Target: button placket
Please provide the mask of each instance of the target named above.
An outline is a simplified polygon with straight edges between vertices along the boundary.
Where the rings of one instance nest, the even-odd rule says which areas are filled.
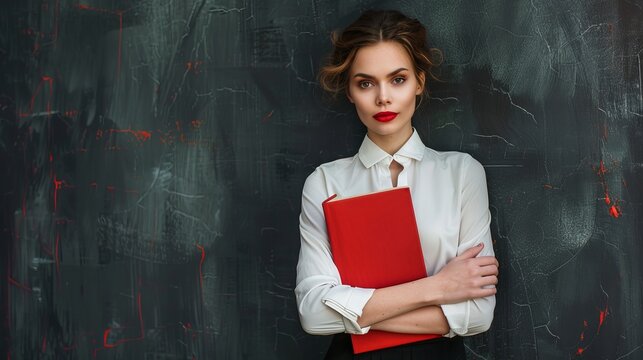
[[[408,186],[408,167],[410,164],[410,162],[408,158],[400,157],[395,161],[398,161],[403,167],[403,168],[399,174],[398,177],[398,186]]]
[[[394,158],[389,155],[379,163],[380,172],[381,176],[379,178],[380,185],[380,189],[385,189],[391,187],[391,176],[390,165]]]

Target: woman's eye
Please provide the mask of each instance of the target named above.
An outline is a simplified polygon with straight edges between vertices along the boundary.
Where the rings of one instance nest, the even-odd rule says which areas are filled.
[[[363,81],[359,83],[359,87],[365,89],[369,87],[370,87],[370,82],[366,81]]]
[[[402,84],[405,80],[405,78],[403,77],[398,77],[393,80],[393,82],[396,84]]]

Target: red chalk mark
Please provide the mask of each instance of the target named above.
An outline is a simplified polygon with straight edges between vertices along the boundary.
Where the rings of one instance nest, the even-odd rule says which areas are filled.
[[[600,162],[600,164],[597,172],[599,176],[600,175],[603,175],[608,172],[607,171],[606,166],[605,168],[604,163],[602,159]]]
[[[57,208],[57,202],[58,192],[62,187],[64,182],[61,180],[57,180],[55,173],[53,178],[54,188],[54,212],[56,212]]]
[[[108,338],[112,328],[108,328],[104,331],[103,336],[103,344],[104,348],[113,348],[121,344],[132,341],[144,340],[144,324],[142,316],[141,295],[140,291],[137,295],[137,305],[139,324],[139,328],[140,334],[138,337],[122,339],[117,340],[115,343],[109,343]]]
[[[583,330],[580,335],[579,340],[579,341],[581,344],[584,340],[584,335],[585,331],[587,328],[588,324],[587,320],[584,320],[583,323]],[[585,351],[588,348],[586,347],[579,346],[577,349],[576,354],[578,356],[582,355]]]
[[[68,188],[73,188],[74,186],[68,184],[63,180],[58,180],[56,174],[53,174],[54,195],[54,212],[56,212],[57,208],[57,203],[58,191],[62,189],[63,187]]]
[[[603,324],[608,314],[608,307],[606,304],[605,309],[601,310],[599,310],[599,322],[596,334],[598,335]]]
[[[196,246],[199,250],[201,252],[201,256],[199,266],[199,277],[201,292],[203,295],[203,279],[202,266],[204,262],[206,255],[204,247],[198,244],[196,244]]]
[[[75,6],[82,10],[93,11],[101,13],[118,16],[119,22],[118,42],[117,57],[117,62],[116,77],[118,78],[120,74],[121,63],[122,51],[122,44],[123,22],[123,15],[125,11],[121,10],[108,10],[108,9],[92,7],[84,4],[78,4]]]
[[[262,124],[263,123],[267,123],[270,119],[274,113],[274,109],[273,109],[261,119]]]
[[[53,91],[53,78],[45,75],[41,79],[31,99],[28,111],[24,113],[19,113],[19,117],[28,117],[32,115],[34,111],[35,102],[43,87],[45,82],[47,82],[49,86],[48,87],[49,91],[47,101],[47,108],[46,110],[47,114],[51,114],[51,102]]]
[[[192,330],[192,326],[191,323],[187,322],[189,323],[186,323],[185,325],[181,323],[181,325],[186,333],[191,330]]]
[[[609,206],[608,209],[609,215],[615,218],[620,217],[622,213],[618,204],[618,200],[614,202],[610,196],[606,180],[605,179],[605,175],[608,171],[604,164],[605,163],[601,160],[597,169],[595,169],[600,179],[600,182],[603,188],[605,194],[604,199],[605,203]]]
[[[79,110],[66,110],[68,111],[64,111],[63,114],[65,117],[69,117],[71,118],[75,117],[79,114]]]
[[[98,129],[96,132],[96,138],[97,140],[102,138],[105,132],[110,133],[125,133],[132,134],[139,142],[143,142],[151,138],[151,131],[142,130],[122,129]]]
[[[14,279],[10,276],[8,276],[8,281],[10,284],[15,286],[25,291],[29,292],[33,292],[33,290],[29,287],[25,285],[20,283]]]
[[[592,340],[589,344],[583,344],[585,341],[585,333],[588,327],[588,321],[584,319],[583,324],[583,330],[579,337],[579,342],[578,347],[575,354],[578,356],[582,355],[591,345]],[[598,309],[599,312],[598,317],[598,323],[596,331],[596,336],[599,336],[600,330],[604,323],[609,312],[607,303],[603,309]]]
[[[137,140],[141,142],[143,142],[151,138],[151,132],[143,130],[121,129],[107,129],[104,131],[108,131],[112,133],[128,133],[134,135]]]
[[[581,341],[584,340],[584,335],[585,329],[586,329],[588,325],[588,321],[586,320],[583,321],[584,329],[582,333],[581,332],[580,339]]]
[[[543,188],[548,189],[553,189],[553,186],[549,184],[545,184],[544,183]]]
[[[175,121],[176,127],[176,131],[180,132],[179,133],[179,141],[184,142],[185,142],[186,138],[185,133],[183,133],[183,129],[181,129],[181,122],[179,121]]]
[[[192,71],[195,74],[199,74],[200,72],[200,65],[204,62],[200,61],[189,61],[185,63],[186,71],[188,72]]]
[[[190,139],[183,129],[184,125],[181,121],[175,121],[175,128],[165,131],[159,130],[155,130],[157,134],[155,137],[158,138],[159,143],[165,145],[171,145],[178,141],[189,145],[202,146],[210,146],[212,141],[208,139]],[[99,140],[104,137],[109,139],[108,134],[115,133],[126,133],[134,135],[135,139],[142,143],[151,139],[153,130],[114,129],[108,129],[97,129],[95,135],[96,139]],[[185,126],[192,130],[198,130],[205,121],[198,119],[186,121]],[[124,149],[115,145],[111,145],[104,148],[106,150],[124,150]]]
[[[44,335],[42,339],[41,350],[42,353],[45,353],[46,351],[46,335]]]

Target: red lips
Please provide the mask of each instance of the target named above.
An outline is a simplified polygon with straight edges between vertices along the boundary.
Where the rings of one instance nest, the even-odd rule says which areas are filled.
[[[379,112],[373,116],[377,121],[382,122],[388,122],[394,119],[398,114],[399,113],[391,112]]]

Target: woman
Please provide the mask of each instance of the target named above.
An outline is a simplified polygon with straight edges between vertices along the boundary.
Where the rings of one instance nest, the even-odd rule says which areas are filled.
[[[310,334],[336,334],[326,358],[353,358],[349,334],[363,334],[373,329],[404,333],[424,333],[443,334],[443,338],[362,354],[354,358],[464,358],[464,348],[460,336],[472,335],[488,330],[493,317],[498,269],[491,242],[487,189],[484,168],[469,155],[457,152],[439,152],[425,147],[411,123],[411,118],[425,91],[427,78],[431,78],[432,56],[426,45],[426,30],[419,22],[395,11],[367,11],[340,34],[333,34],[334,49],[329,61],[320,71],[320,84],[333,95],[344,94],[355,107],[358,117],[368,130],[357,155],[321,165],[307,179],[303,189],[300,221],[301,245],[295,289],[302,328]],[[358,288],[343,284],[332,258],[321,203],[331,195],[350,196],[381,190],[396,186],[410,186],[428,277],[418,280],[381,289]]]

